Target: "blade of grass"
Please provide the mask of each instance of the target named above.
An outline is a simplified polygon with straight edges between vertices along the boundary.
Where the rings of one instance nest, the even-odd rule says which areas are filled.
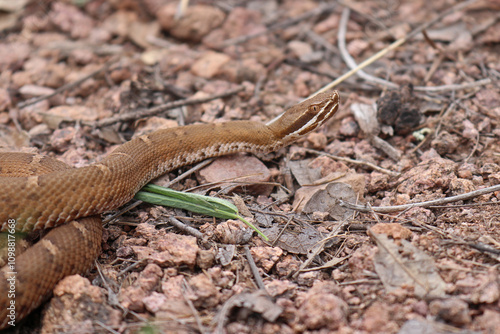
[[[269,240],[258,228],[239,215],[235,205],[223,199],[200,195],[198,194],[185,193],[162,187],[156,185],[148,184],[139,191],[135,196],[136,199],[149,203],[159,205],[183,209],[193,212],[224,219],[238,219],[242,221],[248,226],[254,230],[265,240]]]

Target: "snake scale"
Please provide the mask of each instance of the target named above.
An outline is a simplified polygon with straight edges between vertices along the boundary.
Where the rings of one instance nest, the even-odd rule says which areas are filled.
[[[334,115],[339,105],[339,95],[337,91],[319,94],[286,110],[283,114],[266,124],[250,121],[234,121],[223,123],[191,125],[161,130],[135,138],[121,145],[100,162],[82,168],[71,168],[55,159],[20,153],[0,153],[0,230],[8,234],[14,231],[26,232],[55,227],[35,245],[14,258],[15,267],[5,266],[0,270],[0,329],[8,327],[15,311],[15,321],[19,321],[48,298],[57,282],[67,275],[84,273],[90,269],[100,252],[102,225],[99,215],[127,203],[143,186],[156,177],[176,168],[208,158],[240,152],[269,152],[289,144],[320,126]]]

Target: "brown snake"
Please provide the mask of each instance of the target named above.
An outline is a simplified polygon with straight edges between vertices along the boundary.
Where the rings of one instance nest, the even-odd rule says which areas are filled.
[[[24,232],[56,227],[39,242],[22,254],[15,256],[15,269],[6,265],[0,271],[0,329],[6,328],[10,320],[8,306],[15,304],[15,321],[19,321],[49,297],[56,283],[67,275],[83,273],[91,268],[95,258],[99,255],[102,231],[101,222],[98,215],[127,203],[143,186],[156,177],[176,168],[208,158],[240,152],[269,152],[289,144],[301,136],[314,130],[334,115],[339,105],[339,94],[335,91],[330,93],[322,93],[291,108],[267,124],[250,121],[235,121],[223,123],[196,125],[160,130],[134,139],[120,146],[100,162],[81,168],[70,168],[54,159],[47,159],[52,166],[44,169],[44,158],[28,154],[16,153],[0,153],[0,223],[2,232],[9,232],[10,228]],[[32,165],[38,165],[38,170],[32,170]],[[15,276],[15,282],[6,280]]]

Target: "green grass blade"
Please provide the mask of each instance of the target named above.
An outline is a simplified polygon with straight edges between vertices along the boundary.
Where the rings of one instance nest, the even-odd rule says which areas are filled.
[[[239,219],[254,230],[265,240],[269,240],[258,228],[239,215],[236,206],[228,201],[221,199],[197,194],[185,193],[162,187],[156,185],[148,184],[139,191],[135,196],[136,199],[141,200],[148,203],[165,206],[183,209],[193,212],[224,219]]]

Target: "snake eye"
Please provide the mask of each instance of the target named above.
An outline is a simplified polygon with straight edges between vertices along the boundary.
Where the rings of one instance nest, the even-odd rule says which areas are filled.
[[[315,114],[318,113],[319,109],[318,105],[311,105],[310,107],[310,111]]]

